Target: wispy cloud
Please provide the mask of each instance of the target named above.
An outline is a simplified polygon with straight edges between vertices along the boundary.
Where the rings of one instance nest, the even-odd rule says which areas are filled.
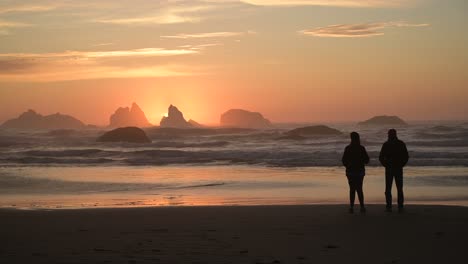
[[[102,51],[69,51],[50,53],[0,53],[0,80],[14,82],[27,82],[29,81],[42,82],[91,79],[114,78],[160,77],[196,75],[204,74],[203,69],[200,65],[193,67],[173,58],[178,57],[188,56],[201,53],[204,49],[215,44],[213,44],[185,47],[180,47],[175,49],[155,48],[148,48],[124,50]]]
[[[248,31],[246,32],[209,32],[203,33],[185,34],[181,34],[171,35],[161,36],[161,38],[186,39],[195,38],[217,38],[232,37],[245,35],[250,34],[255,34],[255,32],[253,31]]]
[[[194,2],[193,4],[186,3],[182,5],[174,4],[170,4],[162,5],[158,8],[150,12],[145,12],[144,8],[141,13],[135,14],[131,16],[127,16],[111,17],[95,19],[94,22],[111,24],[126,25],[138,25],[161,24],[193,23],[201,22],[204,18],[201,13],[214,9],[217,6],[207,3]]]
[[[286,1],[282,0],[243,0],[242,2],[254,5],[265,6],[303,6],[307,5],[320,6],[325,6],[348,7],[397,7],[410,5],[420,1],[418,0],[290,0]]]
[[[8,5],[1,7],[0,5],[0,14],[10,13],[17,12],[42,12],[51,10],[55,9],[59,6],[58,5],[52,4],[46,4],[42,5],[36,4],[17,4],[13,5]]]
[[[17,28],[28,27],[32,25],[26,23],[16,22],[10,21],[0,20],[0,35],[9,35],[10,33],[10,29],[13,28]]]
[[[0,28],[3,27],[3,28],[14,27],[26,27],[31,25],[29,24],[19,22],[15,22],[11,21],[0,20]]]
[[[102,23],[122,25],[137,25],[160,24],[165,24],[188,23],[193,23],[201,21],[201,18],[199,17],[184,15],[166,13],[164,14],[156,14],[151,16],[147,16],[126,18],[118,18],[102,19],[98,19],[94,20],[95,22]]]
[[[40,67],[36,66],[32,66],[28,68],[27,72],[18,70],[5,72],[0,72],[0,77],[3,82],[51,82],[62,81],[81,80],[98,79],[121,78],[144,78],[149,77],[154,78],[161,77],[188,76],[206,74],[198,67],[191,67],[183,65],[172,64],[151,66],[139,67],[102,66],[96,65],[89,67],[89,65],[82,65],[76,64],[72,65],[56,64],[44,64]]]
[[[105,46],[110,46],[115,44],[110,42],[108,43],[101,43],[93,44],[92,46],[96,47]]]
[[[134,56],[132,57],[141,56],[149,57],[152,56],[171,56],[193,54],[199,52],[189,49],[175,49],[153,48],[144,48],[140,49],[126,50],[104,51],[68,51],[57,53],[0,53],[0,57],[21,58],[45,58],[49,59],[54,58],[94,58],[125,57]]]
[[[329,26],[303,30],[298,33],[309,36],[322,37],[349,38],[366,37],[370,37],[375,36],[384,35],[383,29],[391,27],[422,27],[429,26],[429,24],[413,24],[405,22],[381,22],[377,23],[371,23],[351,24],[347,24],[329,25]]]
[[[217,42],[216,43],[212,43],[198,44],[194,45],[192,44],[188,44],[179,46],[179,48],[190,49],[190,50],[201,51],[209,47],[220,46],[224,45],[222,44],[224,43]]]
[[[28,12],[33,13],[37,13],[49,11],[64,13],[86,17],[88,21],[100,23],[122,25],[142,25],[161,24],[194,23],[199,22],[205,19],[208,12],[217,9],[231,6],[235,1],[218,2],[207,0],[170,0],[158,1],[136,0],[119,0],[109,1],[105,0],[89,1],[61,0],[23,0],[19,1],[11,0],[0,0],[0,14]]]

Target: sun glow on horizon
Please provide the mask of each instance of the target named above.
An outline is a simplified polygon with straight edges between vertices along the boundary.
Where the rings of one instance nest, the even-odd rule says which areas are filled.
[[[158,125],[171,104],[177,106],[187,120],[191,119],[199,123],[218,125],[221,114],[230,109],[243,109],[260,113],[272,122],[298,122],[355,121],[382,114],[397,115],[405,119],[416,120],[430,119],[453,120],[468,120],[466,59],[468,55],[468,36],[462,33],[465,19],[466,1],[378,0],[324,0],[166,1],[113,1],[97,0],[87,4],[76,1],[61,1],[60,5],[47,0],[25,0],[21,1],[0,1],[0,110],[0,123],[17,116],[29,108],[43,114],[59,112],[71,115],[88,124],[105,126],[116,109],[136,101],[152,124]]]

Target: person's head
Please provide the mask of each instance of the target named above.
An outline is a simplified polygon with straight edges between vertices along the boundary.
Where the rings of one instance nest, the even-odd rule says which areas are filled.
[[[397,131],[394,129],[390,129],[388,132],[388,138],[389,140],[393,140],[397,139]]]
[[[360,135],[356,132],[352,132],[351,134],[350,132],[351,144],[355,144],[360,145]]]

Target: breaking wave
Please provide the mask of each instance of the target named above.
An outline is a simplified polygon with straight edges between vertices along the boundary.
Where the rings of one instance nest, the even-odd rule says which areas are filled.
[[[57,133],[38,133],[6,134],[0,130],[0,165],[69,165],[73,166],[80,165],[88,166],[109,165],[139,166],[144,165],[156,166],[176,164],[193,165],[227,164],[250,164],[282,167],[341,166],[341,157],[343,149],[349,142],[347,132],[340,136],[321,137],[302,140],[278,140],[284,131],[279,130],[259,131],[248,129],[211,129],[189,130],[160,129],[146,131],[154,141],[148,144],[114,143],[99,143],[95,141],[101,131],[89,132],[61,131],[60,136],[65,133],[67,137],[55,137]],[[465,126],[455,125],[436,126],[432,125],[420,125],[403,128],[400,133],[401,137],[407,144],[410,151],[410,166],[468,166],[468,130]],[[344,126],[339,129],[344,132],[356,130],[360,132],[362,140],[371,157],[370,166],[377,166],[380,148],[386,137],[386,130],[377,128],[361,130],[352,126]]]
[[[64,165],[68,164],[97,165],[101,164],[124,165],[157,165],[184,164],[208,164],[213,163],[236,164],[262,164],[271,166],[288,167],[323,166],[341,166],[341,152],[336,150],[330,151],[321,150],[313,151],[305,149],[299,150],[286,150],[265,148],[257,150],[228,149],[214,150],[179,150],[157,149],[135,150],[131,151],[90,149],[29,151],[10,153],[9,157],[1,156],[0,164],[16,163],[21,164],[59,164]],[[440,166],[449,165],[468,166],[468,152],[428,152],[410,151],[410,165],[419,166]],[[370,166],[378,166],[378,151],[368,151],[371,158]]]

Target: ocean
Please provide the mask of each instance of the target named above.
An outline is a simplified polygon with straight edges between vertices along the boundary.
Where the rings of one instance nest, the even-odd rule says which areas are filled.
[[[148,144],[112,143],[98,143],[95,139],[105,131],[99,129],[78,131],[68,130],[23,132],[0,130],[0,207],[29,209],[38,208],[77,208],[155,206],[224,205],[248,205],[348,203],[348,187],[341,161],[342,150],[349,142],[349,132],[356,131],[361,134],[362,143],[367,149],[371,158],[363,186],[367,203],[384,203],[384,171],[377,159],[382,144],[386,139],[387,129],[357,126],[348,124],[332,124],[328,126],[344,131],[343,135],[314,137],[304,140],[280,140],[282,133],[296,126],[289,124],[270,130],[257,130],[237,129],[186,131],[175,130],[170,133],[161,133],[156,129],[146,129],[147,133],[153,142]],[[399,138],[406,142],[410,153],[410,160],[405,170],[405,199],[409,203],[468,205],[468,124],[460,122],[422,122],[398,129]]]

